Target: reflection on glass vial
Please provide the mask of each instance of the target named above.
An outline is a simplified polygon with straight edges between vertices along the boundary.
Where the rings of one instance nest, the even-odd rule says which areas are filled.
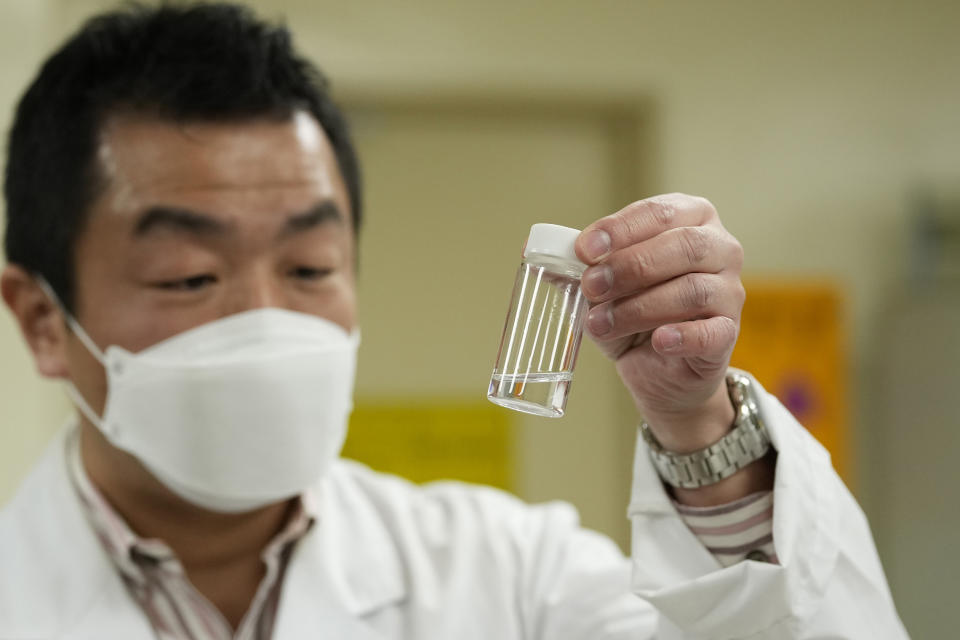
[[[488,398],[494,403],[519,411],[549,417],[563,416],[581,340],[587,305],[580,288],[580,279],[585,266],[577,260],[572,248],[579,231],[554,225],[534,225],[523,261],[519,268],[495,366],[488,389]],[[538,227],[548,227],[551,234],[544,238],[536,234]],[[555,244],[556,236],[564,240],[559,246]]]

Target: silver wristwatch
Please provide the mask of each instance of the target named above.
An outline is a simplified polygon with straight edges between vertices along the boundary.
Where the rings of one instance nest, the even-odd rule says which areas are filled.
[[[641,423],[641,433],[648,445],[651,459],[661,478],[674,487],[691,489],[713,484],[732,475],[748,464],[763,457],[770,449],[771,443],[766,429],[760,416],[755,388],[749,377],[732,369],[726,376],[728,391],[736,413],[732,430],[717,442],[699,451],[687,454],[677,454],[666,450],[656,439],[645,421]]]

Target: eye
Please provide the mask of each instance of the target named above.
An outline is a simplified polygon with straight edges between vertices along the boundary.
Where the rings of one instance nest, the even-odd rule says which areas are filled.
[[[211,274],[201,274],[181,279],[169,281],[160,282],[155,285],[159,288],[172,291],[196,291],[201,289],[216,282],[217,278]]]
[[[300,266],[291,270],[291,275],[295,278],[303,280],[316,280],[321,279],[331,274],[333,270],[329,268],[317,268],[305,266]]]

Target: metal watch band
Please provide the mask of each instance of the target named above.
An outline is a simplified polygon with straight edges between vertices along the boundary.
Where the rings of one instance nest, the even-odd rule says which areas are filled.
[[[713,484],[732,475],[742,468],[765,455],[771,447],[769,436],[760,416],[755,389],[749,377],[736,371],[730,371],[726,377],[728,391],[736,413],[733,429],[717,442],[699,451],[687,454],[677,454],[666,450],[656,439],[645,421],[641,423],[641,434],[649,446],[650,457],[661,478],[671,486],[692,489]]]

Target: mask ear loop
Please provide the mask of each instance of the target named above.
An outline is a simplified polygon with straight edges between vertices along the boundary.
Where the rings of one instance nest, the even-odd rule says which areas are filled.
[[[87,349],[102,365],[106,366],[106,358],[103,352],[82,328],[71,313],[66,308],[62,303],[59,297],[47,281],[44,276],[37,274],[36,279],[37,283],[44,292],[60,310],[64,316],[67,324],[71,331],[81,342]]]
[[[68,327],[90,353],[106,368],[106,358],[103,352],[83,329],[62,303],[59,297],[44,276],[36,273],[35,278],[38,285],[52,302],[59,308],[64,317]],[[66,381],[66,392],[75,405],[91,423],[103,429],[103,422],[76,387],[72,381]]]

